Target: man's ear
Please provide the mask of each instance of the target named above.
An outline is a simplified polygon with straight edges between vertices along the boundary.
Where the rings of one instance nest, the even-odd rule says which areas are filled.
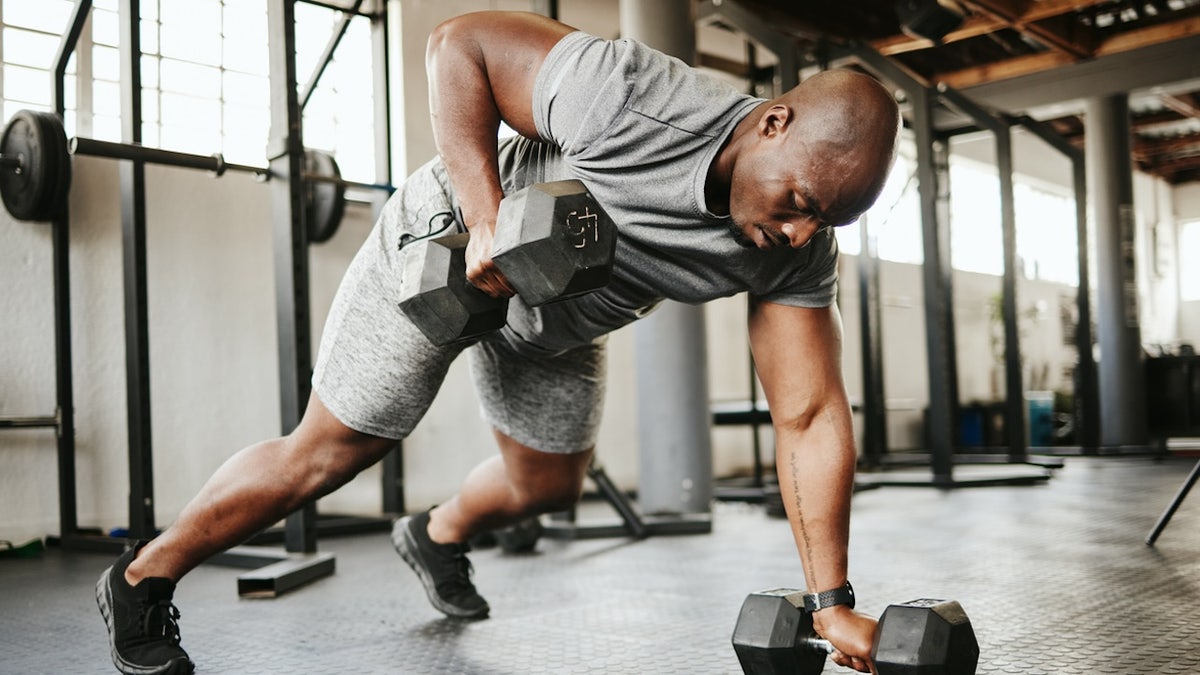
[[[789,106],[777,103],[769,107],[761,116],[758,126],[758,130],[761,136],[766,137],[772,137],[785,131],[790,124],[794,117],[794,112]]]

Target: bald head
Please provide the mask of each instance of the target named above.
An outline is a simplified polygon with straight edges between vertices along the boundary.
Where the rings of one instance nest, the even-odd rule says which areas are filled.
[[[829,70],[813,75],[775,101],[793,109],[795,115],[792,142],[805,144],[809,150],[829,158],[840,158],[837,163],[853,174],[854,181],[860,185],[867,207],[877,197],[885,182],[894,158],[900,123],[899,109],[891,93],[879,82],[870,76],[851,70]]]
[[[835,70],[815,75],[777,99],[762,102],[741,121],[709,169],[706,195],[715,214],[727,205],[735,237],[742,245],[770,248],[780,246],[803,247],[819,229],[853,222],[875,202],[887,179],[895,154],[900,120],[898,107],[890,93],[873,78],[853,71]]]
[[[859,72],[847,70],[834,70],[817,73],[775,100],[791,108],[796,116],[793,121],[792,142],[805,144],[806,153],[816,153],[846,173],[846,178],[858,188],[857,204],[845,204],[856,216],[871,205],[882,191],[893,163],[900,127],[900,110],[890,92],[876,79]]]

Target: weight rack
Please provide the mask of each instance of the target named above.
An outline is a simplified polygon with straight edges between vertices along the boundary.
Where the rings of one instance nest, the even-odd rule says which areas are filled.
[[[108,536],[97,528],[79,528],[77,510],[70,311],[68,205],[64,202],[50,221],[52,231],[55,326],[56,408],[54,415],[0,419],[0,428],[52,428],[56,430],[60,518],[59,535],[47,539],[67,549],[119,554],[130,540],[155,536],[150,407],[146,256],[145,163],[206,170],[218,177],[227,171],[251,172],[271,182],[279,343],[282,434],[290,432],[299,422],[310,391],[311,361],[307,257],[313,218],[305,209],[307,187],[335,189],[340,200],[346,187],[372,191],[376,217],[392,191],[390,155],[385,151],[375,153],[377,184],[346,181],[337,176],[307,170],[301,128],[302,111],[353,17],[367,17],[371,22],[376,148],[391,148],[386,2],[370,13],[362,11],[363,0],[355,0],[351,6],[325,2],[312,3],[342,13],[301,96],[296,76],[294,3],[312,0],[269,0],[267,7],[271,97],[270,166],[258,167],[225,163],[221,155],[203,156],[145,147],[141,143],[140,0],[120,0],[122,143],[82,138],[70,139],[70,153],[120,159],[130,483],[128,537]],[[238,579],[239,594],[250,597],[272,597],[334,571],[333,555],[316,553],[318,532],[361,532],[390,526],[390,519],[332,517],[319,522],[314,504],[288,516],[282,536],[285,546],[282,553],[242,546],[214,558],[213,562],[258,569]],[[61,124],[65,111],[65,72],[92,7],[92,0],[77,0],[54,58],[52,108]],[[386,515],[404,512],[402,449],[400,443],[383,461],[383,510]],[[250,540],[256,544],[276,541],[278,532],[269,530]],[[4,157],[4,167],[20,171],[21,161]]]

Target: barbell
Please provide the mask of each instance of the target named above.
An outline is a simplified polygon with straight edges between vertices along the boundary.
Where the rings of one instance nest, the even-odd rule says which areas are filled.
[[[10,120],[0,138],[0,195],[8,212],[18,220],[47,221],[60,216],[65,209],[72,176],[71,154],[140,161],[208,171],[218,177],[229,171],[249,172],[264,180],[272,177],[268,168],[225,162],[222,154],[202,155],[80,137],[68,139],[57,114],[20,109]],[[328,241],[335,234],[344,214],[346,188],[395,191],[391,185],[349,181],[342,179],[336,160],[330,153],[306,148],[304,173],[305,191],[304,216],[310,244]]]

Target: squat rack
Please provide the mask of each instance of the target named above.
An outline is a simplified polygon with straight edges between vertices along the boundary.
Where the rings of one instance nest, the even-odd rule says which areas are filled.
[[[140,0],[119,0],[120,26],[122,143],[76,138],[69,143],[72,153],[119,159],[121,193],[130,492],[128,538],[149,538],[155,535],[150,409],[146,254],[145,163],[208,170],[219,176],[226,171],[250,172],[271,181],[282,433],[289,433],[299,422],[310,392],[311,350],[308,262],[309,239],[304,206],[307,181],[337,182],[344,187],[372,190],[376,216],[391,191],[389,75],[386,2],[371,12],[362,11],[363,0],[355,0],[351,7],[310,0],[267,0],[270,63],[271,121],[267,168],[226,163],[220,155],[202,156],[142,146]],[[301,113],[353,18],[362,16],[371,19],[376,148],[376,183],[360,183],[306,173]],[[56,428],[60,524],[58,537],[48,538],[69,549],[119,553],[126,540],[78,526],[71,343],[68,209],[66,203],[51,221],[55,320],[56,411],[53,415],[0,419],[0,428]],[[318,527],[315,503],[287,517],[283,556],[238,548],[215,559],[226,564],[254,567],[273,562],[277,563],[239,578],[239,594],[271,597],[333,571],[333,555],[315,553]],[[295,71],[295,2],[307,2],[342,13],[301,96]],[[61,121],[65,112],[65,76],[67,63],[75,50],[93,2],[77,0],[55,56],[52,107]],[[383,512],[404,512],[401,448],[399,443],[383,462]],[[371,519],[330,518],[328,531],[362,531],[380,526]],[[271,541],[269,532],[253,541]]]

